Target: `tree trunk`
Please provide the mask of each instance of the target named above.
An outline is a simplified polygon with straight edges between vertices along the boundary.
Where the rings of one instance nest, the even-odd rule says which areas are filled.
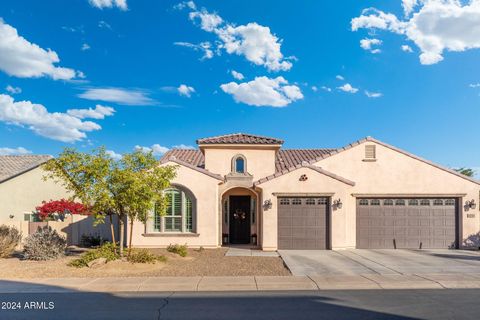
[[[115,236],[115,233],[113,221],[112,214],[109,214],[110,221],[110,225],[112,240],[112,242],[115,248],[116,245]]]
[[[129,245],[128,243],[129,248],[128,255],[130,256],[132,248],[132,240],[133,228],[134,220],[132,219],[130,219],[130,223],[129,238]]]
[[[120,256],[123,257],[124,238],[126,224],[125,226],[123,219],[123,215],[120,215],[119,218],[120,233],[119,238],[120,236],[119,243],[119,247]]]

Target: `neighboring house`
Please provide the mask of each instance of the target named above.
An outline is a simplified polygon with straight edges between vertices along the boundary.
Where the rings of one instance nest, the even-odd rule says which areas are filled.
[[[133,245],[158,247],[176,243],[207,247],[236,244],[257,245],[264,250],[290,249],[385,248],[457,248],[480,232],[479,207],[480,182],[369,137],[338,149],[282,149],[283,140],[240,133],[196,140],[200,150],[174,149],[166,153],[160,162],[164,165],[178,165],[177,176],[166,193],[170,200],[166,217],[154,212],[146,225],[136,221],[133,232]]]
[[[42,177],[46,174],[40,166],[52,158],[51,156],[41,155],[18,155],[16,156],[0,156],[0,224],[3,223],[23,221],[28,221],[32,212],[36,206],[41,205],[42,201],[56,200],[69,197],[66,191],[60,184],[56,184],[53,180],[44,181]]]

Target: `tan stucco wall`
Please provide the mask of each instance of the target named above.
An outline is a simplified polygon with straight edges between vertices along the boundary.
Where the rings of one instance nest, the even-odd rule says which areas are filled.
[[[474,199],[479,204],[480,185],[474,183],[398,152],[375,142],[366,142],[352,148],[320,161],[316,165],[342,176],[357,183],[352,189],[352,193],[365,194],[459,194],[467,194],[462,200],[463,205],[465,201]],[[461,225],[460,230],[463,239],[480,231],[479,205],[475,210],[465,212],[462,205],[460,216]],[[373,162],[363,162],[366,144],[375,144],[377,161]],[[351,234],[355,234],[355,224],[349,223],[347,228]],[[467,214],[475,214],[475,218],[466,218]],[[352,221],[355,222],[355,209],[352,213]]]
[[[235,155],[240,154],[246,158],[246,166],[247,172],[257,179],[273,174],[275,171],[275,155],[277,149],[267,148],[236,148],[232,147],[226,148],[216,148],[213,147],[209,148],[204,148],[205,160],[205,168],[212,172],[223,175],[229,174],[232,170],[232,159]]]
[[[198,171],[182,166],[178,166],[176,178],[172,182],[172,184],[182,186],[190,190],[194,195],[196,199],[196,217],[193,218],[196,222],[196,228],[195,232],[198,236],[172,235],[165,233],[161,236],[144,236],[145,230],[144,224],[138,221],[134,222],[132,245],[138,247],[164,247],[170,244],[186,244],[193,247],[216,247],[220,245],[220,228],[218,220],[219,215],[218,210],[218,184],[220,181]],[[165,165],[177,165],[174,163],[165,163]],[[147,224],[147,231],[149,228],[149,224]],[[151,223],[151,216],[149,223]]]
[[[57,200],[64,198],[68,198],[69,195],[63,187],[52,180],[43,181],[42,177],[46,174],[40,167],[38,167],[2,183],[0,183],[0,220],[11,220],[20,221],[24,219],[24,214],[33,212],[36,206],[40,206],[42,201]],[[14,215],[13,219],[8,218],[10,215]]]
[[[333,193],[332,199],[341,199],[343,203],[342,208],[331,211],[331,245],[333,249],[338,248],[352,247],[355,245],[354,240],[349,232],[354,216],[354,211],[355,203],[353,198],[348,196],[351,192],[352,186],[339,181],[308,168],[302,168],[266,182],[259,185],[258,188],[262,190],[263,200],[271,200],[272,204],[271,208],[263,212],[262,217],[262,248],[265,250],[277,250],[278,220],[277,213],[277,197],[273,193]],[[304,174],[308,177],[308,181],[300,181],[299,177]]]

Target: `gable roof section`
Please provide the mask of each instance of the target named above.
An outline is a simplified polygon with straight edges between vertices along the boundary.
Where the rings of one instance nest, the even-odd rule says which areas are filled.
[[[296,167],[291,167],[280,172],[278,172],[273,175],[271,175],[261,179],[254,182],[254,186],[256,186],[284,175],[293,171],[303,168],[308,168],[317,172],[344,183],[353,186],[356,184],[352,181],[335,174],[316,166],[312,165],[307,162],[303,162],[299,165],[294,166]]]
[[[168,158],[164,156],[161,160],[160,164],[164,164],[168,162],[173,162],[204,174],[216,179],[219,180],[223,181],[224,179],[221,175],[213,173],[205,169],[182,160],[178,159],[175,156],[171,155]]]
[[[425,159],[408,152],[378,140],[372,137],[368,136],[364,138],[351,143],[348,145],[333,151],[327,155],[323,156],[318,159],[313,161],[309,161],[310,165],[325,158],[327,158],[336,154],[352,148],[366,142],[373,142],[402,154],[419,161],[432,166],[436,168],[452,174],[469,181],[474,183],[480,185],[480,181],[464,175],[453,170]]]
[[[11,155],[7,156],[0,156],[0,184],[8,180],[20,175],[37,167],[53,158],[48,155]]]
[[[196,141],[198,145],[209,144],[240,144],[263,145],[281,145],[284,141],[280,139],[262,136],[242,133],[233,133],[235,134],[230,134],[218,136],[203,138]]]

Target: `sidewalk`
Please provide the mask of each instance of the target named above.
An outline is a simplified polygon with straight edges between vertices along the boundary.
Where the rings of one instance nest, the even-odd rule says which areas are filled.
[[[378,274],[314,276],[310,277],[302,276],[257,276],[235,277],[140,277],[120,278],[65,278],[0,280],[0,293],[39,293],[46,292],[50,293],[61,292],[137,292],[218,291],[260,291],[283,290],[355,290],[378,289],[443,289],[466,288],[480,288],[480,273],[475,274],[429,274],[407,275],[382,275]]]

